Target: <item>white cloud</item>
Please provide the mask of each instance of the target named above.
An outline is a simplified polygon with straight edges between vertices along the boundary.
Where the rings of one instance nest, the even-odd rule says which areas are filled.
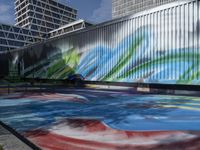
[[[90,19],[91,20],[96,23],[102,22],[107,20],[111,19],[112,11],[112,1],[110,0],[101,0],[101,3],[99,8],[95,10],[94,11]]]
[[[10,10],[13,9],[10,5],[8,5],[0,3],[0,23],[10,24],[14,24],[14,14],[11,13],[14,12]]]
[[[7,13],[9,11],[10,7],[9,5],[1,4],[0,5],[0,14],[5,13]]]

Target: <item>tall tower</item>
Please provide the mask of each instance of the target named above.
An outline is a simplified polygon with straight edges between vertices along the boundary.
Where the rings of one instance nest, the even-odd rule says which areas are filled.
[[[112,0],[112,16],[113,18],[117,18],[132,14],[148,9],[164,4],[175,1],[179,1],[177,0]]]
[[[56,29],[63,25],[67,24],[76,20],[77,14],[77,10],[60,3],[56,0],[15,0],[15,6],[16,24],[14,25],[19,26],[25,28],[31,29],[39,32],[41,35],[46,33],[54,29]]]

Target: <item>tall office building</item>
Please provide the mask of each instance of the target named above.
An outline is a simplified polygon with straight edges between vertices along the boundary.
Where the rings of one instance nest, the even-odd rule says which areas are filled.
[[[10,50],[15,49],[34,43],[43,39],[43,38],[38,36],[38,32],[33,30],[24,28],[18,27],[11,25],[1,24],[0,22],[0,51]]]
[[[7,25],[3,23],[0,23],[0,51],[10,50],[25,46],[47,38],[48,38],[49,32],[59,28],[63,26],[76,20],[77,12],[77,10],[67,6],[64,4],[58,2],[58,0],[15,0],[15,8],[16,22],[15,26],[11,25]],[[74,23],[75,27],[76,23]],[[64,34],[64,30],[62,33]]]
[[[164,4],[175,1],[179,1],[177,0],[112,0],[112,15],[113,19],[116,18],[117,18],[132,14],[148,9]]]
[[[60,3],[56,0],[15,0],[15,8],[16,14],[15,12],[16,18],[16,24],[14,25],[38,31],[40,34],[44,34],[52,30],[59,28],[59,27],[74,21],[76,20],[77,12],[77,10]]]

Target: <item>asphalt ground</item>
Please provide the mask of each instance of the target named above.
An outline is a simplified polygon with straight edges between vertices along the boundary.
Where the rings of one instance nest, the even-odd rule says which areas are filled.
[[[14,135],[9,131],[6,129],[1,125],[0,126],[0,150],[32,150],[32,148],[30,147],[19,139],[19,138]]]

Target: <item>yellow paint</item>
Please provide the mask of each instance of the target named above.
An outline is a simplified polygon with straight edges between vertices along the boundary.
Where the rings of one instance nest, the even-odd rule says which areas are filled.
[[[196,108],[187,106],[183,106],[169,105],[162,105],[162,107],[167,108],[176,108],[189,110],[200,111],[200,108]]]

